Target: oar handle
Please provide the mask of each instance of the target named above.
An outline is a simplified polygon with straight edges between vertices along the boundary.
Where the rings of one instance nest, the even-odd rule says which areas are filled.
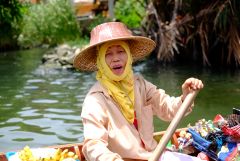
[[[187,110],[193,102],[193,101],[198,93],[200,91],[198,90],[194,91],[192,91],[192,92],[188,94],[184,100],[184,101],[177,112],[175,116],[171,122],[162,138],[161,138],[159,143],[154,151],[152,156],[151,157],[148,161],[158,161],[168,142],[169,141],[176,130],[179,123],[184,116]]]

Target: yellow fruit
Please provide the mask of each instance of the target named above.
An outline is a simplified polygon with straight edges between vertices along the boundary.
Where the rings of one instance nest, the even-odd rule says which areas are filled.
[[[63,151],[61,154],[61,157],[66,158],[67,157],[68,149],[66,149],[64,150]]]
[[[67,153],[67,157],[73,157],[75,154],[74,153],[70,151],[70,152]]]
[[[78,156],[79,155],[74,155],[74,157],[72,157],[76,160],[79,159]]]

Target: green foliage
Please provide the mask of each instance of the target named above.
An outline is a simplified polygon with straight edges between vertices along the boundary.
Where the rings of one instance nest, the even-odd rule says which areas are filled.
[[[146,14],[146,10],[145,5],[146,7],[145,0],[118,0],[115,5],[114,11],[115,13],[115,17],[119,20],[124,23],[128,26],[132,28],[136,28],[141,26],[141,22],[143,18],[144,18]]]
[[[76,39],[80,37],[80,32],[78,24],[74,14],[74,12],[70,3],[69,0],[52,0],[45,3],[37,4],[33,5],[29,8],[28,13],[24,15],[23,23],[23,27],[21,35],[19,37],[19,44],[24,47],[32,47],[40,45],[45,44],[52,46],[63,43],[63,42],[72,40]]]
[[[17,37],[20,32],[20,29],[18,25],[22,18],[22,10],[23,6],[20,4],[18,0],[0,0],[0,48],[5,48],[13,46],[14,43],[15,45],[17,41]]]
[[[89,41],[89,37],[85,37],[87,36],[83,37],[72,40],[66,42],[64,42],[70,46],[75,47],[81,48],[87,45],[88,45],[90,40]]]

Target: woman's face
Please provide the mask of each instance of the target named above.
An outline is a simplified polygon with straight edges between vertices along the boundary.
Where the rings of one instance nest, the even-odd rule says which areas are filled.
[[[112,45],[114,46],[110,46],[107,50],[106,52],[105,59],[106,63],[114,74],[119,75],[123,74],[127,61],[128,57],[124,49],[125,48],[121,48],[123,47],[119,45]]]

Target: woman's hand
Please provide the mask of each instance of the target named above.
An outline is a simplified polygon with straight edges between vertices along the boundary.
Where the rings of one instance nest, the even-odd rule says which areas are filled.
[[[181,98],[183,102],[185,98],[192,90],[201,90],[204,86],[201,80],[194,78],[188,78],[182,85],[182,94]]]

